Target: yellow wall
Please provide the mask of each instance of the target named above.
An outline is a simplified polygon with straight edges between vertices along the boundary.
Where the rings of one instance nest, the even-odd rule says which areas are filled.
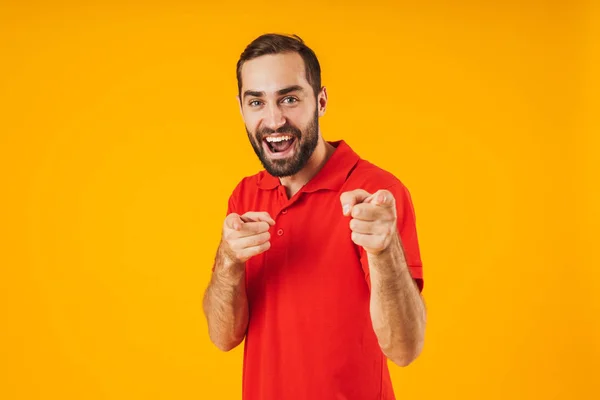
[[[395,173],[411,190],[416,210],[426,282],[425,295],[430,315],[424,354],[409,368],[390,368],[399,399],[598,399],[600,316],[597,189],[598,126],[594,98],[598,92],[592,35],[598,33],[598,10],[574,1],[468,2],[365,2],[218,2],[209,6],[176,0],[124,6],[15,1],[0,7],[0,399],[237,399],[241,390],[241,347],[225,355],[209,345],[201,304],[230,191],[241,177],[256,172],[260,167],[249,145],[236,104],[235,63],[245,44],[265,31],[299,33],[320,56],[331,104],[321,124],[327,140],[345,139],[363,157]]]

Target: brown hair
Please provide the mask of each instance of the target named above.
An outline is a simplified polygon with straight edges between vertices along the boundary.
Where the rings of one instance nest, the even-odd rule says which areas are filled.
[[[305,64],[306,78],[313,90],[316,97],[321,90],[321,71],[319,62],[314,51],[304,44],[304,42],[298,35],[286,35],[269,33],[261,35],[250,43],[242,53],[237,63],[237,70],[238,94],[241,94],[242,83],[241,74],[242,65],[245,62],[264,55],[285,53],[290,52],[296,52],[301,56]]]

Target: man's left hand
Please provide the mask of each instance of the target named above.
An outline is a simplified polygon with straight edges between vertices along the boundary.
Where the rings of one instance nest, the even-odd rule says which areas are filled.
[[[387,249],[397,236],[397,217],[395,200],[391,192],[384,190],[380,190],[372,194],[361,189],[351,191],[342,193],[340,198],[344,215],[353,217],[350,221],[351,237],[354,243],[363,247],[367,253],[374,255],[380,254]]]

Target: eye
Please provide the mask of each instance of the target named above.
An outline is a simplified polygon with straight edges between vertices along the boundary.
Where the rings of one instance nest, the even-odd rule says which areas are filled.
[[[289,104],[293,104],[299,101],[296,98],[292,97],[287,97],[283,99],[282,102]]]
[[[260,105],[260,101],[258,100],[253,100],[248,103],[250,107],[256,107]]]

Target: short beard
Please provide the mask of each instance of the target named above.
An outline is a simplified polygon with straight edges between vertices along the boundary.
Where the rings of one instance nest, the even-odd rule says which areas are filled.
[[[262,165],[269,174],[276,177],[286,177],[294,175],[303,169],[312,155],[318,143],[318,110],[315,110],[314,118],[306,127],[303,133],[298,128],[287,123],[276,131],[268,129],[261,129],[256,135],[252,135],[246,127],[247,134],[251,144]],[[296,146],[296,150],[291,158],[270,160],[266,154],[262,144],[265,136],[274,133],[289,134],[295,137],[293,146]]]

